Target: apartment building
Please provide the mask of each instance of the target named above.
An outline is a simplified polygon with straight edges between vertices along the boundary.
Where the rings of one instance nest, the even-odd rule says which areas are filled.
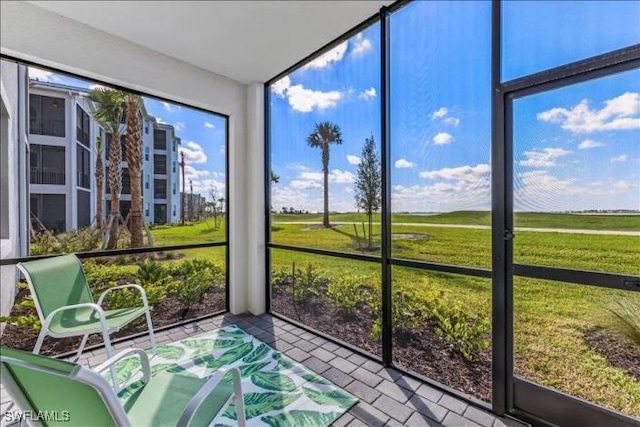
[[[30,205],[32,226],[45,228],[55,232],[69,231],[89,226],[95,222],[97,196],[95,176],[96,138],[101,136],[106,145],[102,154],[106,167],[103,213],[109,213],[111,200],[108,176],[109,136],[91,116],[87,97],[88,89],[54,83],[31,80],[29,84],[29,139],[31,143],[29,159]],[[142,131],[143,153],[142,182],[143,214],[147,223],[170,223],[178,221],[180,212],[180,201],[178,189],[177,145],[181,143],[172,126],[160,123],[148,113],[143,105],[143,127]],[[123,148],[121,206],[121,213],[125,219],[131,206],[131,182],[124,154],[126,128],[123,117],[121,143]]]

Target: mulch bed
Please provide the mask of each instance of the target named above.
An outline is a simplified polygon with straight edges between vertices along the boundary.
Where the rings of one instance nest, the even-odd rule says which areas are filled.
[[[450,387],[460,390],[477,398],[487,401],[491,401],[491,349],[486,350],[478,355],[476,361],[470,363],[464,359],[451,343],[438,337],[435,333],[432,326],[427,323],[411,330],[397,329],[394,334],[394,358],[398,364]],[[381,342],[374,339],[371,330],[375,317],[367,306],[360,306],[357,310],[346,315],[337,310],[322,298],[314,298],[306,303],[294,301],[289,287],[286,283],[272,288],[272,297],[271,308],[275,312],[302,323],[316,330],[326,333],[376,355],[381,356],[382,352]]]
[[[631,342],[620,339],[609,331],[601,328],[593,328],[584,332],[583,336],[586,342],[595,350],[607,359],[610,364],[623,370],[639,382],[640,380],[640,346],[635,345]]]
[[[225,310],[225,292],[213,288],[205,294],[203,303],[192,306],[183,318],[184,306],[172,295],[154,305],[151,311],[152,322],[155,329],[188,319],[196,318],[211,313]],[[33,351],[39,330],[35,331],[29,327],[7,324],[0,338],[1,345],[28,351]],[[57,339],[46,337],[40,354],[55,355],[77,350],[81,341],[81,337],[73,337]],[[146,320],[144,315],[122,330],[111,335],[112,340],[141,332],[147,332]],[[11,315],[18,316],[32,314],[37,315],[36,309],[27,309],[14,306]],[[87,346],[103,343],[102,334],[93,334],[88,339]],[[29,293],[29,289],[21,289],[16,297],[16,302],[20,301]]]

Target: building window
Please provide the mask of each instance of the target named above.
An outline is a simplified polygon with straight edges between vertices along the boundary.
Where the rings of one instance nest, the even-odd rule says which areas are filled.
[[[37,184],[64,185],[66,181],[65,168],[65,147],[50,146],[35,144],[31,144],[30,153],[30,184]]]
[[[162,150],[166,150],[166,131],[157,129],[154,129],[154,149]]]
[[[91,211],[90,192],[82,189],[77,189],[77,227],[78,229],[91,226]]]
[[[166,155],[160,155],[156,154],[155,156],[154,154],[154,173],[157,174],[167,174]]]
[[[32,193],[30,196],[30,209],[33,229],[37,232],[46,230],[54,232],[62,232],[66,231],[66,199],[64,194],[36,194]]]
[[[131,194],[131,180],[129,170],[128,168],[122,168],[122,185],[121,194]]]
[[[173,187],[172,192],[175,196],[176,193],[176,185],[177,184],[173,183]]]
[[[83,144],[88,147],[90,146],[90,119],[88,114],[78,105],[76,105],[76,137],[77,141]]]
[[[145,147],[145,161],[149,161],[149,147]]]
[[[30,113],[29,117],[30,125],[29,130],[30,134],[43,135],[59,137],[66,137],[65,129],[66,125],[65,120],[65,99],[47,96],[31,94],[29,97],[29,109]]]
[[[176,162],[174,162],[176,161],[172,162],[172,172],[175,173],[176,171]]]
[[[149,123],[146,119],[144,122],[144,132],[145,134],[149,134]]]
[[[154,179],[154,198],[157,199],[166,199],[167,197],[166,180],[164,179]]]
[[[177,142],[174,138],[172,146],[172,151],[175,152],[176,150]]]
[[[78,144],[77,145],[77,186],[89,189],[91,188],[90,172],[91,168],[90,161],[90,151]]]
[[[167,222],[167,205],[165,204],[155,204],[154,207],[154,222],[159,224],[163,224]]]

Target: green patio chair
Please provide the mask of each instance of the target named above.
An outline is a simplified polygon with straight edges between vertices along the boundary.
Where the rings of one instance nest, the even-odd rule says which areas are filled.
[[[176,373],[172,374],[164,372],[151,378],[148,357],[144,351],[137,349],[124,350],[94,370],[76,364],[1,346],[0,351],[0,372],[3,385],[20,409],[46,426],[166,426],[208,426],[231,399],[235,400],[238,426],[246,425],[240,371],[236,368],[216,371],[210,378],[197,378]],[[100,373],[124,358],[139,355],[142,366],[142,385],[135,392],[117,395]],[[232,373],[233,385],[220,381],[228,371]]]
[[[41,323],[41,329],[33,353],[38,354],[47,335],[57,338],[84,335],[75,359],[79,358],[86,344],[89,334],[102,332],[108,358],[112,356],[113,352],[109,336],[139,317],[145,315],[152,348],[155,351],[156,343],[146,293],[140,285],[130,284],[112,287],[103,292],[95,304],[80,261],[75,255],[71,254],[20,263],[16,265],[26,277]],[[124,288],[133,288],[139,291],[141,299],[141,306],[137,307],[109,310],[103,310],[102,304],[107,293]]]

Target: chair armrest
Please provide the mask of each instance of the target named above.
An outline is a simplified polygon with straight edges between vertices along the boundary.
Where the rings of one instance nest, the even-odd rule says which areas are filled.
[[[137,355],[140,359],[142,367],[143,379],[145,383],[149,381],[150,377],[150,366],[148,356],[145,351],[135,348],[131,348],[123,351],[113,356],[92,370],[98,373],[100,373],[115,365],[119,361],[128,357]]]
[[[125,285],[120,285],[109,288],[104,291],[100,296],[98,300],[97,304],[101,306],[104,299],[107,293],[118,289],[131,288],[135,288],[140,292],[144,307],[148,309],[148,303],[146,293],[144,289],[141,285],[135,284],[127,284]]]
[[[225,369],[223,368],[214,373],[193,397],[186,406],[177,424],[179,427],[188,426],[199,407],[207,397],[218,385],[227,372],[231,372],[233,377],[234,389],[234,395],[236,399],[236,407],[238,426],[245,427],[244,399],[242,391],[240,371],[236,367]]]
[[[60,313],[64,311],[77,309],[80,308],[91,308],[96,311],[100,319],[101,323],[104,323],[104,327],[106,328],[105,314],[103,309],[99,305],[95,303],[81,303],[60,307],[52,311],[45,319],[44,323],[43,328],[48,326],[53,318]]]

